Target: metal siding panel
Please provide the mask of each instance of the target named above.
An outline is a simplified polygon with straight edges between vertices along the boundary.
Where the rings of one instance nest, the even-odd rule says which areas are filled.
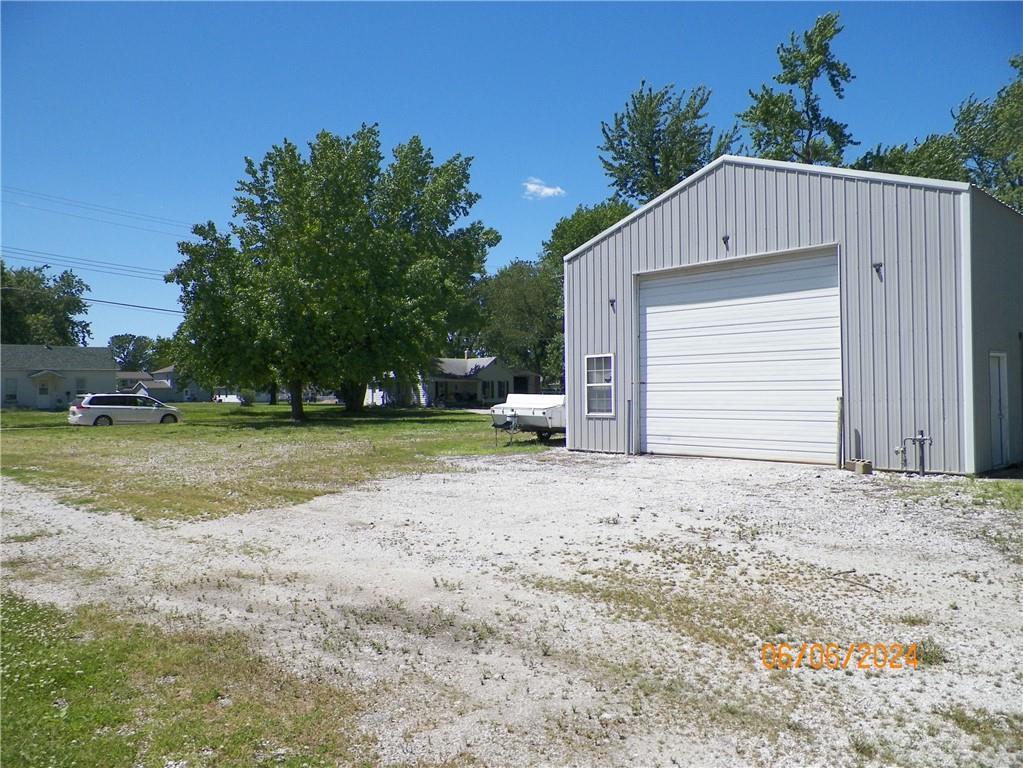
[[[941,295],[943,329],[942,338],[946,351],[942,375],[945,382],[944,413],[944,450],[946,468],[961,465],[960,444],[958,423],[961,409],[957,405],[962,401],[959,386],[959,373],[961,369],[961,357],[958,350],[959,344],[948,345],[948,339],[958,339],[958,265],[956,260],[957,226],[959,217],[956,203],[958,194],[946,192],[940,195],[941,249],[941,269],[943,276]]]
[[[842,245],[840,264],[842,273],[843,308],[845,313],[842,319],[843,365],[843,391],[845,399],[846,429],[846,455],[851,458],[859,458],[862,451],[861,407],[859,401],[862,391],[859,380],[861,365],[861,355],[859,326],[862,308],[859,302],[859,287],[855,277],[854,264],[857,257],[854,239],[849,236],[853,225],[849,222],[850,211],[855,209],[849,202],[849,187],[845,179],[834,179],[836,230],[836,238]]]
[[[671,253],[671,238],[673,222],[673,218],[670,204],[665,204],[659,207],[657,223],[655,225],[658,232],[658,241],[661,254],[662,263],[666,266],[673,263]]]
[[[636,220],[633,226],[638,250],[642,255],[644,265],[643,269],[653,269],[655,266],[648,247],[647,248],[646,229],[642,222],[642,218]]]
[[[883,278],[883,269],[880,277],[872,270],[872,264],[876,262],[884,264],[886,260],[884,184],[870,182],[869,211],[870,245],[864,266],[866,276],[872,287],[872,372],[875,397],[872,403],[872,409],[875,426],[872,430],[875,436],[873,457],[889,452],[891,437],[889,433],[891,393],[889,385],[889,371],[891,335],[888,331],[888,313],[887,286]]]
[[[708,254],[710,258],[720,258],[723,250],[722,235],[728,232],[727,218],[728,214],[728,190],[727,185],[729,168],[725,167],[720,174],[715,174],[715,192],[710,235],[708,242]]]
[[[681,221],[682,217],[679,197],[675,196],[670,202],[671,210],[671,219],[672,223],[670,245],[670,257],[671,263],[679,263],[681,256]]]
[[[821,208],[820,212],[821,220],[821,242],[831,242],[836,241],[834,215],[835,217],[834,200],[834,180],[829,177],[821,177]]]
[[[629,343],[628,331],[632,314],[631,270],[627,268],[628,262],[624,253],[624,238],[620,235],[616,238],[614,260],[612,264],[613,271],[616,276],[616,287],[617,307],[615,317],[616,393],[619,404],[617,411],[619,415],[614,424],[616,433],[615,450],[621,452],[628,451],[628,412],[627,403],[632,397],[632,357],[634,353],[634,345]]]
[[[803,181],[806,175],[802,173],[787,174],[788,184],[789,222],[787,248],[795,248],[807,245],[802,235],[803,229],[803,214],[804,208],[802,199]]]
[[[742,231],[738,239],[738,249],[747,252],[757,252],[757,204],[755,180],[755,170],[750,168],[741,168],[744,197],[741,202],[743,208],[744,222]]]
[[[925,337],[929,350],[927,376],[930,383],[926,431],[934,440],[931,450],[931,456],[936,466],[944,466],[945,445],[942,439],[944,431],[944,357],[942,307],[940,302],[942,281],[941,262],[940,224],[938,215],[939,191],[927,190],[925,197],[925,224],[927,235],[927,277],[928,285],[926,305],[927,309],[927,331]]]
[[[903,343],[901,323],[899,288],[900,274],[899,266],[898,213],[895,185],[885,183],[882,187],[882,197],[879,204],[883,222],[882,236],[883,248],[880,259],[883,263],[885,312],[887,321],[885,331],[886,349],[884,371],[886,375],[885,446],[888,450],[893,449],[901,438],[901,363]]]
[[[676,250],[677,256],[676,263],[684,263],[688,257],[688,243],[689,223],[687,215],[687,201],[689,196],[688,191],[684,191],[677,199],[676,205],[677,227],[677,237]]]
[[[952,238],[951,247],[955,276],[952,282],[954,295],[952,299],[952,310],[955,314],[955,339],[953,345],[955,349],[955,411],[958,417],[954,419],[955,430],[955,471],[966,471],[966,455],[964,448],[966,429],[964,422],[966,415],[963,406],[966,394],[963,378],[963,357],[965,352],[963,348],[963,239],[963,215],[964,195],[955,193],[952,198],[955,220],[952,224]],[[1021,274],[1020,287],[1023,288],[1023,274]]]
[[[772,242],[770,234],[774,226],[774,222],[770,217],[770,202],[773,196],[769,187],[767,174],[764,169],[756,168],[756,193],[758,198],[757,209],[757,230],[756,234],[757,252],[767,252],[771,250]]]
[[[718,174],[707,179],[707,183],[702,186],[703,191],[701,203],[699,253],[699,261],[704,262],[710,260],[709,243],[712,233],[712,219],[715,195],[715,189]]]
[[[779,236],[779,249],[783,250],[797,247],[798,241],[798,195],[796,187],[796,173],[778,173],[777,175],[781,188],[780,209],[782,213],[782,225]]]
[[[659,268],[663,268],[669,265],[664,255],[663,241],[664,236],[663,219],[663,208],[653,209],[647,219],[648,231],[650,242],[656,254],[656,262]]]
[[[873,450],[873,422],[869,405],[873,396],[871,376],[872,358],[870,346],[871,330],[871,313],[869,286],[862,278],[861,264],[866,257],[864,253],[866,245],[862,229],[863,208],[860,197],[862,193],[861,185],[854,181],[846,181],[847,224],[847,249],[850,256],[848,263],[851,285],[855,287],[855,305],[857,309],[857,321],[851,331],[854,337],[851,343],[857,351],[857,362],[855,376],[856,393],[853,398],[855,410],[858,438],[858,458],[872,458],[875,454]]]
[[[564,281],[565,280],[564,340],[565,370],[565,395],[577,391],[572,369],[575,358],[577,333],[575,316],[578,306],[575,297],[577,282],[577,274],[582,260],[576,260],[565,265]],[[566,417],[567,425],[566,444],[569,449],[579,448],[578,437],[578,424],[575,411],[578,398],[566,396]]]
[[[664,205],[659,210],[659,224],[657,225],[660,231],[660,245],[662,256],[662,264],[667,265],[673,263],[671,253],[671,241],[673,222],[672,211],[670,205]]]
[[[816,175],[807,176],[808,192],[806,217],[808,221],[808,232],[809,242],[816,243],[823,242],[821,238],[822,225],[821,208],[821,177]]]
[[[764,231],[766,239],[765,250],[770,252],[780,250],[779,229],[779,216],[780,204],[777,186],[778,182],[774,171],[765,169],[765,227]]]

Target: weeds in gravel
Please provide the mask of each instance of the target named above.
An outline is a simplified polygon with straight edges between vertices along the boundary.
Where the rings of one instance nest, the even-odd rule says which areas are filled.
[[[1004,748],[1011,754],[1023,753],[1023,714],[1004,714],[996,715],[984,709],[970,709],[960,706],[935,709],[936,713],[953,724],[964,733],[973,737],[981,748],[990,749]]]
[[[904,625],[913,627],[920,626],[925,626],[931,624],[931,619],[927,616],[920,614],[907,613],[898,617],[898,621]]]
[[[380,603],[365,607],[343,607],[341,611],[345,619],[328,633],[328,649],[357,643],[368,628],[377,627],[387,630],[395,630],[403,634],[430,639],[444,635],[454,641],[468,643],[476,653],[499,634],[494,627],[482,619],[467,620],[436,605],[425,610],[413,611],[401,600],[386,600]],[[366,643],[382,642],[378,639],[368,639]]]
[[[860,757],[869,760],[874,759],[878,753],[878,749],[874,742],[861,734],[854,734],[849,737],[850,746],[853,752]]]
[[[370,479],[407,473],[441,471],[443,457],[546,450],[537,440],[522,440],[510,446],[495,440],[487,417],[459,411],[415,410],[376,410],[353,416],[334,406],[310,406],[308,424],[296,425],[290,421],[288,406],[253,406],[245,408],[214,404],[181,404],[185,421],[176,425],[137,425],[108,428],[71,427],[62,413],[0,411],[3,434],[2,473],[9,477],[58,492],[63,500],[81,506],[127,513],[137,519],[207,517],[297,503]]]
[[[5,544],[24,543],[29,543],[40,539],[46,537],[54,535],[54,532],[43,529],[39,529],[28,533],[11,535],[3,538],[1,543]]]
[[[107,611],[93,608],[68,614],[5,592],[0,609],[3,636],[2,705],[0,760],[4,766],[75,765],[85,768],[164,767],[170,765],[250,766],[267,762],[283,766],[370,765],[374,757],[355,724],[361,708],[355,695],[320,683],[295,679],[251,655],[240,635],[211,635],[194,632],[163,633],[153,627],[122,620]]]
[[[634,546],[634,550],[654,556],[652,562],[641,563],[624,560],[615,567],[592,570],[581,569],[577,578],[538,577],[527,580],[532,586],[550,592],[559,592],[602,602],[625,619],[657,622],[693,639],[731,651],[748,650],[755,638],[764,639],[784,635],[812,638],[821,634],[822,622],[817,616],[778,600],[771,590],[750,586],[735,590],[732,572],[739,564],[733,554],[710,547],[662,540],[657,542],[642,542]]]
[[[750,649],[750,635],[760,638],[773,637],[782,629],[808,637],[816,635],[812,628],[818,623],[813,617],[776,602],[765,592],[751,592],[737,593],[709,588],[706,584],[693,591],[678,591],[673,583],[656,577],[638,576],[621,569],[606,569],[593,574],[591,578],[562,579],[551,577],[533,578],[530,583],[536,588],[583,597],[601,602],[626,619],[660,623],[697,641],[731,651],[744,651]]]
[[[924,639],[917,644],[917,660],[923,667],[934,666],[947,662],[950,658],[946,650],[937,641],[929,637]]]
[[[971,481],[975,500],[979,503],[1000,507],[1007,510],[1018,511],[1023,511],[1023,480],[981,480]]]
[[[1018,522],[1016,531],[986,528],[982,531],[982,535],[996,550],[1000,552],[1016,565],[1023,565],[1023,517]]]
[[[84,567],[64,562],[61,558],[51,557],[42,557],[31,555],[22,555],[11,558],[4,558],[2,562],[3,569],[23,581],[53,581],[58,582],[67,579],[72,579],[81,583],[94,583],[110,575],[110,570],[99,566],[91,567]]]

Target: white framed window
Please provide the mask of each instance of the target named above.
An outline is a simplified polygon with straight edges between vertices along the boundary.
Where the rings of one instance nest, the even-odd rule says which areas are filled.
[[[87,394],[88,392],[86,385],[86,378],[82,377],[78,377],[75,379],[76,383],[76,394]]]
[[[16,402],[18,397],[18,380],[15,378],[5,378],[4,383],[4,399],[8,402]]]
[[[509,387],[507,381],[498,381],[498,397],[502,399],[507,397]]]
[[[614,416],[614,354],[590,355],[585,356],[585,372],[586,416],[593,416],[610,417]]]

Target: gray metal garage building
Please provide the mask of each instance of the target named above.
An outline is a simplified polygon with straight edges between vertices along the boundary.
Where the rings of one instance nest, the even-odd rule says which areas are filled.
[[[899,469],[901,461],[894,449],[922,429],[930,438],[928,468],[953,473],[973,473],[1023,461],[1023,215],[968,184],[731,156],[719,158],[565,257],[565,335],[569,449],[714,456],[833,463],[838,456],[869,459],[879,468]]]

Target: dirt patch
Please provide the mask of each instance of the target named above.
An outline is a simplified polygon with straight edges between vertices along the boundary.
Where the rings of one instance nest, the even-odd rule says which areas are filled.
[[[457,460],[455,473],[407,476],[374,482],[296,506],[189,523],[148,523],[69,508],[13,482],[4,483],[4,576],[23,595],[70,606],[92,601],[109,602],[170,626],[242,629],[262,653],[298,672],[360,688],[372,704],[361,723],[387,764],[457,761],[505,765],[854,765],[878,762],[911,765],[1009,765],[1023,758],[1023,686],[1020,594],[1023,569],[992,532],[1016,533],[1019,514],[958,494],[946,480],[854,475],[827,468],[729,461],[588,455],[557,450],[538,455]],[[763,643],[924,643],[932,661],[913,670],[765,670],[759,656]]]

